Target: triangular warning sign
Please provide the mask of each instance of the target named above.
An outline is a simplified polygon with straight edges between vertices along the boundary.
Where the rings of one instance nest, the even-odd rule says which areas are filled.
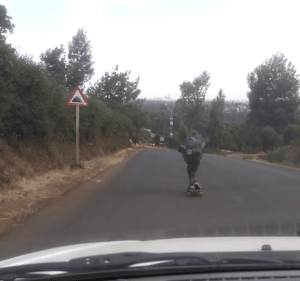
[[[69,100],[67,104],[67,105],[84,106],[88,106],[88,102],[84,95],[82,93],[78,86],[74,91]]]

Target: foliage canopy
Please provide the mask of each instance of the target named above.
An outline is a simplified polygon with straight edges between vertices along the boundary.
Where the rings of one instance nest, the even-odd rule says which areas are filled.
[[[250,104],[250,109],[249,118],[256,126],[261,127],[272,126],[277,132],[281,131],[293,120],[295,112],[299,105],[299,76],[291,62],[288,62],[283,54],[278,53],[259,66],[252,72],[248,74],[248,83],[250,90],[248,96]]]

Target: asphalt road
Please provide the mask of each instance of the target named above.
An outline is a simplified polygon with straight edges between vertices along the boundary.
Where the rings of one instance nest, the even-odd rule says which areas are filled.
[[[300,220],[300,172],[293,171],[264,164],[234,159],[229,159],[221,156],[204,154],[200,168],[197,175],[205,196],[188,198],[185,194],[188,182],[185,162],[176,150],[162,149],[148,149],[140,152],[127,162],[105,174],[105,178],[99,176],[82,185],[79,189],[54,202],[27,220],[21,225],[0,239],[0,260],[21,254],[69,244],[99,241],[160,239],[161,238],[211,236],[249,236],[278,235],[295,236],[299,233],[298,224]]]

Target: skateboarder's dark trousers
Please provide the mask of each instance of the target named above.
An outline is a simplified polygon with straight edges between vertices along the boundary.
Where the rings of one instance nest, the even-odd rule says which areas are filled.
[[[187,165],[187,170],[189,178],[189,184],[190,186],[194,184],[196,181],[196,180],[195,176],[197,171],[200,164],[200,160],[198,159],[195,159],[187,161],[188,167]]]

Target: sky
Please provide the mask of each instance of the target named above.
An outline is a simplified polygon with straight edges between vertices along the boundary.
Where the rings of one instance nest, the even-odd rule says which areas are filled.
[[[216,97],[219,89],[223,88],[227,100],[247,100],[248,85],[246,76],[266,60],[279,52],[284,54],[288,60],[292,62],[299,74],[300,68],[300,44],[299,35],[300,19],[299,15],[300,1],[288,0],[281,1],[275,0],[50,0],[0,0],[6,7],[15,25],[14,34],[8,36],[7,42],[12,44],[21,54],[30,54],[37,62],[41,53],[62,45],[66,47],[80,28],[84,28],[91,43],[95,72],[90,82],[94,84],[106,71],[110,72],[114,66],[118,65],[120,71],[130,70],[132,80],[140,77],[139,87],[141,91],[139,98],[163,98],[170,94],[171,99],[178,99],[180,95],[179,85],[184,81],[192,81],[204,71],[208,71],[211,76],[209,89],[206,95],[206,100],[211,100]]]

